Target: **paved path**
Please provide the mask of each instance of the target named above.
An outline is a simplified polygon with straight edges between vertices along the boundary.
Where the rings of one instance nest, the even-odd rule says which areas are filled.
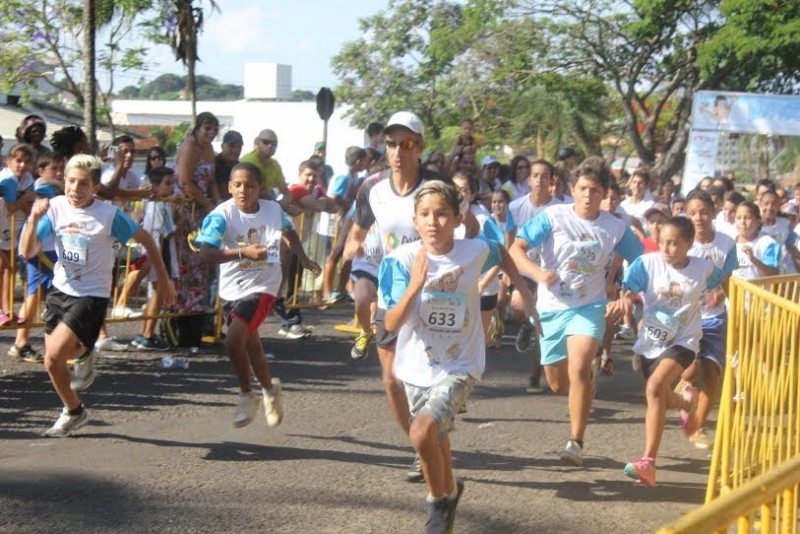
[[[101,359],[98,379],[84,397],[92,421],[73,438],[53,441],[39,437],[57,416],[57,400],[42,369],[4,356],[13,339],[7,331],[0,335],[0,533],[55,532],[422,532],[424,487],[402,480],[413,454],[390,415],[382,389],[376,356],[362,363],[349,360],[350,338],[331,329],[348,317],[344,310],[308,313],[308,323],[316,325],[315,337],[299,342],[277,337],[274,319],[262,328],[268,351],[276,354],[272,369],[285,383],[285,422],[271,431],[261,418],[245,429],[232,428],[235,379],[219,348],[204,349],[186,370],[161,369],[160,353],[130,353],[128,359]],[[652,531],[702,502],[709,460],[706,452],[696,450],[682,436],[674,416],[668,424],[659,465],[659,486],[650,490],[623,477],[622,465],[642,452],[644,427],[643,381],[631,370],[627,353],[616,357],[616,374],[601,378],[587,438],[585,469],[561,466],[557,457],[569,434],[566,399],[549,395],[531,396],[524,393],[529,360],[515,352],[509,336],[504,349],[489,351],[486,376],[469,401],[469,413],[459,417],[453,439],[456,470],[467,482],[457,517],[456,532],[591,532],[636,533]],[[115,325],[112,330],[132,338],[134,325]]]

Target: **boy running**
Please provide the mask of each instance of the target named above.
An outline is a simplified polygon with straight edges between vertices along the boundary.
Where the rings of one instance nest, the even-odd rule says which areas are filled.
[[[420,459],[428,492],[426,534],[450,532],[453,526],[456,507],[464,485],[453,473],[449,434],[456,413],[466,400],[485,367],[485,348],[480,317],[480,297],[478,286],[481,273],[497,265],[516,277],[516,269],[501,244],[475,239],[454,240],[454,231],[461,223],[458,194],[453,187],[440,181],[424,183],[415,195],[413,222],[422,240],[399,246],[383,260],[379,274],[379,297],[385,310],[385,328],[397,335],[394,374],[404,386],[411,417],[409,437]]]
[[[251,376],[255,375],[261,386],[261,393],[268,426],[275,427],[282,422],[281,382],[271,376],[258,331],[260,325],[270,313],[275,303],[282,277],[280,258],[281,243],[284,239],[303,267],[319,275],[320,267],[306,256],[299,238],[277,202],[257,198],[262,177],[259,168],[251,163],[240,162],[233,168],[228,185],[231,198],[221,204],[205,217],[200,234],[196,240],[201,246],[201,259],[208,263],[220,264],[219,295],[225,301],[224,310],[228,327],[225,343],[226,352],[233,365],[240,387],[233,426],[243,427],[249,424],[255,416],[261,401],[251,390]]]
[[[124,244],[132,237],[143,245],[153,259],[165,305],[173,304],[176,296],[174,285],[170,281],[153,239],[116,206],[95,200],[94,195],[99,188],[101,160],[93,156],[79,155],[70,159],[65,170],[64,195],[51,199],[39,199],[35,202],[21,238],[20,250],[26,258],[32,258],[40,250],[42,242],[54,235],[58,260],[54,268],[53,288],[46,297],[45,328],[45,365],[52,383],[65,407],[55,423],[45,434],[49,437],[64,437],[87,423],[87,413],[76,392],[87,389],[96,378],[93,349],[106,312],[111,286],[114,240]],[[75,359],[72,378],[66,365],[68,359]]]

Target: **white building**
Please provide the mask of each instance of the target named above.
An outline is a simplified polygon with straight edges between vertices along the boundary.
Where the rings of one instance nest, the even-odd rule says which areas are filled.
[[[197,113],[207,111],[213,113],[220,121],[220,133],[215,143],[217,150],[225,132],[232,129],[241,133],[245,141],[243,154],[253,150],[254,139],[262,129],[273,129],[278,137],[279,143],[275,158],[281,164],[288,183],[292,182],[297,176],[297,165],[311,155],[315,144],[323,139],[323,123],[316,110],[316,102],[296,102],[281,100],[291,94],[291,67],[274,64],[246,64],[245,69],[245,99],[237,101],[197,101]],[[183,101],[113,100],[112,115],[116,125],[176,125],[191,121],[191,102]],[[346,172],[344,157],[346,148],[350,146],[365,146],[365,135],[363,131],[351,126],[348,119],[343,118],[346,107],[337,106],[328,123],[327,161],[339,175]]]

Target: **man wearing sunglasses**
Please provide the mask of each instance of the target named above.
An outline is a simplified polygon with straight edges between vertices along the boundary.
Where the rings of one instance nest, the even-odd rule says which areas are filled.
[[[417,115],[408,111],[401,111],[393,114],[383,132],[387,160],[389,167],[380,178],[368,180],[360,189],[356,199],[355,222],[345,245],[344,260],[350,260],[363,253],[362,246],[373,223],[377,226],[386,255],[399,245],[418,240],[419,236],[413,224],[414,198],[417,191],[426,180],[439,178],[423,167],[420,158],[425,148],[423,123]],[[384,310],[379,309],[375,320],[376,342],[384,386],[392,413],[408,436],[410,421],[409,408],[403,384],[393,376],[396,335],[385,330],[383,323]],[[464,221],[467,237],[473,237],[478,234],[480,227],[467,205]],[[422,481],[422,474],[417,457],[405,478],[412,483]]]
[[[260,170],[262,175],[262,180],[259,197],[264,199],[277,200],[288,215],[297,215],[300,210],[293,210],[291,203],[292,197],[290,193],[281,167],[277,160],[273,157],[278,147],[278,138],[274,131],[264,128],[254,140],[254,150],[241,157],[239,161],[255,164]]]

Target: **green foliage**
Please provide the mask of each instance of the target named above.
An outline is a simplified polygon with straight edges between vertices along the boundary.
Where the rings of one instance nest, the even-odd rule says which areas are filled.
[[[773,0],[725,0],[720,3],[719,9],[726,22],[709,40],[699,46],[698,63],[704,76],[711,77],[719,68],[731,68],[732,73],[725,81],[725,88],[747,91],[762,91],[784,93],[796,93],[800,77],[800,3],[792,1],[780,2]]]
[[[186,77],[173,74],[164,74],[147,83],[142,83],[138,86],[128,86],[122,89],[117,96],[121,98],[132,99],[157,100],[177,100],[181,98],[183,91],[186,86]],[[198,99],[205,100],[230,101],[242,99],[244,94],[243,86],[231,84],[222,84],[213,77],[200,75],[196,79]]]

